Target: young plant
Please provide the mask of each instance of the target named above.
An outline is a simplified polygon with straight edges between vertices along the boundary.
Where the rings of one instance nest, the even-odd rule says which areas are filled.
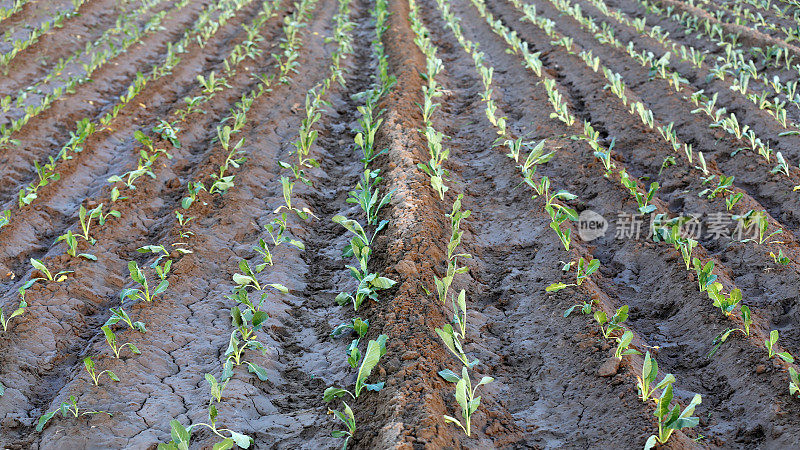
[[[351,303],[356,311],[365,300],[369,299],[377,301],[377,291],[391,288],[396,282],[386,277],[382,277],[376,272],[368,272],[368,262],[371,251],[371,243],[379,231],[389,222],[381,220],[371,238],[368,238],[362,226],[356,221],[337,214],[332,220],[341,225],[355,235],[342,253],[346,257],[353,256],[359,261],[359,267],[345,266],[350,270],[351,274],[359,283],[355,293],[343,292],[337,295],[336,302],[340,305]]]
[[[264,324],[268,316],[264,311],[255,311],[249,308],[242,312],[239,306],[234,306],[231,310],[232,324],[234,328],[229,341],[229,345],[224,355],[226,359],[223,368],[222,380],[227,381],[233,376],[233,368],[243,364],[247,364],[249,372],[254,373],[262,381],[268,381],[266,369],[255,363],[244,359],[244,352],[248,349],[258,350],[265,354],[266,348],[257,338],[256,333]]]
[[[57,282],[62,282],[67,279],[67,274],[75,272],[70,270],[60,271],[54,274],[49,270],[45,266],[39,259],[30,258],[30,262],[33,267],[40,272],[45,276],[47,280]],[[46,279],[44,278],[36,278],[39,279]]]
[[[354,203],[359,205],[366,214],[368,225],[376,225],[379,212],[381,208],[389,203],[395,190],[387,192],[382,198],[380,195],[380,190],[376,186],[383,178],[378,176],[379,170],[373,171],[367,168],[356,185],[354,190],[350,192],[346,203]]]
[[[779,336],[778,330],[771,330],[769,337],[764,343],[768,351],[768,358],[772,358],[775,356],[777,356],[786,362],[790,364],[794,362],[794,357],[787,352],[776,352],[774,348],[778,340]]]
[[[0,307],[0,323],[2,326],[4,332],[8,330],[8,326],[13,318],[20,316],[24,313],[28,305],[24,299],[22,299],[19,304],[18,308],[11,313],[7,319],[4,315],[3,309],[4,308]]]
[[[579,286],[592,274],[597,271],[600,265],[600,261],[597,259],[593,259],[588,262],[582,257],[580,257],[577,264],[576,283],[571,284],[567,284],[560,282],[553,283],[546,288],[546,292],[556,292],[570,286]]]
[[[230,380],[226,380],[221,383],[211,373],[206,373],[205,376],[206,381],[208,382],[210,391],[211,391],[212,399],[217,401],[217,403],[221,402],[222,398],[222,394],[227,385]]]
[[[480,404],[481,396],[476,396],[477,389],[481,386],[493,382],[494,378],[487,376],[482,377],[473,389],[468,372],[467,367],[462,367],[462,372],[461,376],[448,369],[440,371],[439,375],[446,380],[456,384],[455,398],[460,408],[462,417],[464,421],[463,425],[459,419],[448,415],[443,415],[444,421],[456,424],[464,431],[467,436],[471,436],[471,418],[473,414],[478,408]]]
[[[200,423],[194,424],[188,427],[184,427],[179,421],[174,419],[170,421],[172,439],[168,444],[160,443],[157,448],[159,450],[184,450],[189,448],[192,430],[196,427],[203,426],[211,430],[214,434],[223,439],[221,442],[216,443],[213,447],[215,450],[230,449],[235,445],[246,450],[254,443],[253,439],[246,435],[226,428],[218,428],[216,422],[218,413],[215,405],[209,405],[209,423]],[[227,432],[231,436],[225,436],[222,432]]]
[[[627,188],[637,201],[639,207],[638,209],[641,214],[648,214],[656,210],[656,206],[649,204],[660,185],[656,182],[652,182],[649,187],[648,191],[645,193],[640,193],[636,181],[630,178],[625,170],[621,170],[620,173],[621,183]]]
[[[109,378],[118,383],[120,380],[113,372],[107,369],[99,372],[96,371],[95,364],[90,357],[87,357],[83,360],[85,368],[87,372],[90,376],[95,386],[98,386],[102,375],[106,374]]]
[[[39,418],[36,428],[36,432],[41,432],[49,421],[58,413],[61,412],[63,418],[71,416],[75,418],[86,415],[103,414],[108,414],[109,418],[113,416],[112,414],[105,411],[80,411],[78,406],[76,396],[70,396],[69,401],[62,402],[58,409],[44,414]]]
[[[741,313],[743,324],[743,328],[733,328],[725,331],[715,338],[713,345],[713,349],[708,356],[711,357],[715,354],[718,349],[728,338],[734,332],[738,331],[746,336],[750,336],[750,327],[753,322],[750,309],[747,305],[741,305]]]
[[[163,278],[151,293],[146,276],[135,261],[129,261],[128,267],[131,278],[141,287],[139,288],[129,288],[123,289],[120,295],[121,299],[129,298],[134,301],[140,299],[149,302],[155,299],[156,296],[161,294],[166,290],[169,285],[169,281]]]
[[[72,230],[68,230],[66,233],[58,237],[55,242],[56,243],[63,241],[67,244],[67,252],[68,256],[84,258],[89,260],[96,261],[97,257],[91,254],[85,253],[77,253],[77,249],[78,245],[77,236],[73,234]]]
[[[641,399],[645,402],[658,390],[664,389],[668,385],[674,383],[676,380],[673,374],[666,374],[660,383],[653,385],[656,380],[658,373],[658,365],[655,359],[652,359],[648,350],[645,355],[642,372],[642,377],[637,376],[637,385]]]
[[[381,357],[387,353],[386,344],[389,336],[383,335],[379,335],[377,339],[369,341],[363,358],[360,358],[360,366],[358,370],[355,387],[353,391],[341,388],[331,387],[327,388],[323,395],[324,402],[329,402],[336,398],[343,397],[346,393],[353,399],[357,399],[364,389],[368,391],[380,391],[384,386],[384,382],[371,383],[367,383],[367,379],[371,375],[372,371],[377,365]]]
[[[617,331],[623,330],[621,324],[627,320],[629,307],[626,305],[621,306],[610,319],[604,311],[596,311],[594,315],[595,320],[599,323],[603,336],[607,339],[611,338],[612,334]]]
[[[126,347],[128,347],[132,353],[137,355],[142,353],[138,349],[134,344],[129,342],[121,345],[117,342],[117,338],[115,334],[108,325],[100,327],[104,334],[106,340],[116,358],[119,359],[120,357],[120,352]]]
[[[131,329],[136,330],[142,333],[146,333],[146,328],[144,323],[139,321],[134,322],[126,312],[121,307],[116,309],[112,307],[110,310],[112,314],[103,326],[110,326],[115,324],[121,321],[129,326]]]
[[[651,435],[646,442],[644,449],[649,450],[655,447],[657,443],[665,444],[669,439],[674,431],[680,429],[693,427],[699,424],[699,418],[692,416],[697,405],[701,403],[702,399],[700,394],[695,394],[688,406],[681,413],[679,405],[670,406],[673,396],[673,382],[667,384],[657,402],[656,410],[653,414],[658,418],[659,426],[657,435]]]

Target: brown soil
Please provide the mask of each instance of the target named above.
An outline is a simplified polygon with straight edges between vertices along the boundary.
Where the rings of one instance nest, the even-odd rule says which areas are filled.
[[[479,43],[487,65],[494,67],[493,95],[513,131],[526,139],[547,139],[556,156],[536,172],[579,197],[568,205],[597,212],[612,222],[606,236],[584,243],[573,225],[574,244],[567,253],[554,235],[541,198],[534,198],[504,148],[494,147],[495,129],[485,116],[480,75],[442,19],[435,0],[418,0],[422,18],[446,70],[437,78],[446,91],[434,116],[434,126],[449,136],[448,192],[442,201],[416,164],[428,160],[420,109],[426,58],[414,43],[407,1],[389,0],[389,27],[382,39],[396,86],[381,100],[384,121],[377,134],[377,148],[388,150],[372,164],[382,175],[381,191],[395,190],[392,201],[380,214],[389,223],[374,242],[373,269],[399,282],[358,313],[370,322],[369,337],[389,335],[388,350],[374,373],[386,386],[351,402],[358,426],[354,448],[640,448],[657,429],[652,402],[643,403],[636,393],[643,357],[625,356],[617,369],[613,348],[589,315],[563,315],[571,305],[592,299],[607,313],[628,304],[635,348],[652,351],[662,373],[676,375],[675,401],[685,404],[700,393],[699,426],[676,433],[664,448],[797,448],[800,444],[799,400],[788,393],[788,365],[767,357],[763,339],[778,328],[781,348],[800,356],[800,245],[800,201],[792,186],[800,184],[798,136],[784,136],[769,115],[730,91],[730,81],[711,81],[687,63],[673,62],[693,90],[720,91],[719,101],[796,164],[789,177],[770,174],[771,165],[743,152],[731,155],[739,144],[690,111],[695,107],[619,50],[603,45],[547,0],[536,1],[538,13],[554,21],[556,31],[574,38],[574,53],[559,47],[506,0],[487,0],[488,10],[537,52],[578,120],[571,128],[550,118],[551,107],[541,82],[490,28],[469,0],[449,0],[469,39]],[[158,62],[209,2],[197,0],[169,17],[158,31],[113,60],[14,136],[22,145],[0,149],[0,211],[12,210],[12,223],[0,229],[0,303],[6,315],[19,304],[17,289],[35,274],[28,260],[38,258],[52,268],[75,270],[64,283],[38,283],[26,293],[30,306],[0,337],[0,446],[13,449],[151,448],[170,439],[170,419],[186,424],[207,421],[208,390],[204,374],[219,375],[231,332],[228,295],[240,260],[257,258],[253,248],[284,199],[279,178],[287,173],[277,162],[291,160],[307,92],[325,76],[334,44],[329,41],[338,2],[319,0],[303,33],[298,72],[255,101],[241,134],[248,160],[236,170],[235,186],[223,196],[202,194],[190,212],[192,236],[182,240],[176,215],[188,181],[208,178],[227,157],[215,140],[218,121],[258,82],[252,73],[274,73],[284,18],[297,7],[286,0],[263,28],[262,54],[244,62],[229,86],[181,124],[181,145],[115,207],[122,216],[94,229],[95,245],[81,244],[97,261],[70,258],[57,236],[80,229],[77,209],[109,201],[108,176],[135,169],[140,145],[132,135],[185,106],[184,98],[200,95],[196,75],[222,72],[224,58],[247,37],[242,27],[260,11],[260,0],[246,5],[202,47],[190,45],[171,74],[150,84],[105,130],[91,137],[79,154],[58,166],[59,183],[42,188],[33,206],[18,208],[17,191],[37,178],[33,162],[58,154],[78,118],[103,116],[137,74]],[[322,165],[307,172],[314,186],[296,184],[292,202],[313,211],[317,218],[291,221],[288,233],[305,243],[305,252],[279,246],[267,278],[290,289],[287,295],[267,297],[268,325],[258,334],[267,351],[252,358],[268,371],[266,383],[238,368],[219,406],[220,425],[253,436],[257,448],[338,448],[342,442],[330,436],[338,428],[321,397],[325,387],[352,383],[353,372],[346,363],[346,339],[330,338],[331,330],[352,315],[352,306],[337,306],[336,294],[355,287],[340,253],[351,237],[330,219],[336,214],[356,217],[360,209],[345,200],[364,170],[353,144],[360,102],[353,96],[371,86],[375,62],[369,45],[374,35],[373,1],[353,0],[354,55],[344,60],[347,83],[331,85],[312,154]],[[626,81],[628,98],[646,103],[660,125],[673,122],[679,139],[705,154],[712,172],[733,175],[743,197],[732,212],[766,210],[771,226],[786,230],[780,242],[766,245],[702,237],[693,255],[715,261],[715,273],[727,288],[740,288],[755,317],[750,338],[737,333],[709,358],[716,335],[741,323],[715,309],[673,246],[646,239],[630,240],[614,239],[616,215],[636,212],[637,205],[620,184],[609,180],[585,143],[569,137],[582,132],[581,120],[591,120],[607,145],[614,141],[614,161],[642,185],[657,180],[661,185],[653,202],[659,213],[709,215],[726,209],[722,199],[700,199],[698,170],[682,162],[661,170],[663,160],[675,153],[607,90],[605,77],[588,69],[577,54],[589,48]],[[452,386],[437,374],[456,362],[434,331],[453,315],[434,295],[433,277],[445,275],[450,208],[459,194],[472,215],[464,221],[463,251],[473,255],[452,288],[467,290],[469,312],[466,351],[481,361],[472,377],[489,374],[497,381],[483,387],[470,438],[441,416],[457,416]],[[0,82],[0,98],[41,80],[54,62],[99,37],[131,3],[89,0],[78,15],[19,55]],[[167,293],[155,302],[123,303],[132,318],[146,323],[148,332],[118,331],[120,342],[134,342],[143,354],[113,358],[100,329],[130,282],[127,261],[149,264],[153,259],[135,251],[143,245],[182,241],[194,252],[175,259]],[[715,44],[667,19],[648,14],[632,0],[611,0],[608,5],[670,31],[671,40],[716,54]],[[555,281],[569,282],[560,267],[578,257],[599,259],[602,268],[585,283],[550,295],[544,289]],[[606,17],[585,0],[577,0],[585,14],[613,25],[619,39],[663,55],[664,45]],[[35,432],[37,419],[74,395],[82,408],[113,413],[54,419],[42,432]],[[95,386],[82,368],[85,355],[121,378]],[[32,3],[0,25],[0,31],[45,20]],[[753,45],[772,45],[780,38],[726,23]],[[196,429],[191,448],[209,448],[218,440],[207,430]],[[767,254],[780,251],[792,260],[780,266]],[[694,12],[695,8],[678,0],[661,1]],[[176,2],[162,2],[153,12],[171,8]],[[66,7],[54,1],[46,11]]]

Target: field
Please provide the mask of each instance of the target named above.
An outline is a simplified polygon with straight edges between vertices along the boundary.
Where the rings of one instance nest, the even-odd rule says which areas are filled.
[[[377,448],[797,448],[800,444],[800,377],[794,355],[800,356],[800,2],[786,0],[0,0],[0,408],[0,446],[10,449]]]

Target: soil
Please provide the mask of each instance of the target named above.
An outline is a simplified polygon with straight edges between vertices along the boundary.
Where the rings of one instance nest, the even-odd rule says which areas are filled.
[[[565,310],[587,300],[609,314],[628,304],[633,347],[656,357],[660,373],[675,375],[675,402],[684,405],[701,393],[698,426],[677,431],[663,448],[795,448],[800,446],[800,400],[788,392],[788,364],[767,355],[764,340],[772,329],[780,332],[779,348],[800,356],[800,200],[793,188],[800,183],[798,136],[785,135],[771,116],[731,90],[731,80],[708,80],[708,71],[674,59],[672,66],[688,80],[687,92],[680,94],[618,49],[603,44],[548,0],[536,0],[537,13],[552,20],[555,30],[574,39],[572,53],[555,44],[508,0],[486,0],[487,10],[539,55],[545,68],[538,78],[492,29],[469,0],[448,0],[468,39],[479,43],[486,65],[493,67],[493,98],[513,133],[535,142],[543,139],[555,155],[535,173],[578,197],[565,203],[579,212],[593,211],[609,221],[609,229],[598,239],[582,240],[575,222],[569,251],[555,238],[542,198],[524,183],[517,163],[495,144],[496,128],[486,119],[480,74],[441,16],[436,0],[418,0],[422,20],[445,68],[437,78],[445,90],[432,125],[448,136],[447,191],[442,200],[417,165],[429,159],[420,113],[427,59],[415,44],[407,2],[391,0],[383,44],[396,85],[379,101],[383,119],[375,146],[387,151],[370,165],[381,172],[381,192],[394,191],[379,217],[388,223],[373,241],[371,269],[398,282],[357,311],[369,324],[368,339],[388,335],[387,351],[373,373],[385,386],[351,401],[357,425],[353,448],[641,448],[658,427],[652,401],[642,402],[636,387],[643,356],[614,357],[615,349],[591,316]],[[209,421],[207,372],[219,378],[231,334],[230,293],[240,259],[259,261],[254,247],[284,201],[281,161],[291,161],[308,91],[326,77],[335,43],[330,41],[337,0],[317,0],[302,35],[297,71],[254,101],[240,134],[247,160],[235,169],[235,185],[223,195],[199,194],[185,227],[176,218],[188,182],[210,178],[227,156],[216,140],[218,123],[259,81],[253,74],[275,74],[273,53],[281,53],[282,22],[298,5],[285,0],[262,28],[261,53],[245,60],[225,88],[180,124],[180,144],[113,207],[122,214],[93,229],[94,246],[80,239],[79,251],[96,255],[97,261],[69,257],[59,235],[81,230],[77,209],[111,203],[108,177],[136,169],[140,145],[133,135],[186,106],[184,99],[201,95],[196,75],[223,74],[225,58],[248,37],[244,29],[261,9],[261,1],[248,2],[201,47],[193,41],[170,74],[149,84],[105,129],[89,138],[81,152],[58,164],[59,181],[41,188],[33,205],[19,208],[16,192],[38,178],[33,162],[57,155],[80,118],[101,118],[137,76],[163,60],[168,49],[199,16],[207,1],[195,0],[165,18],[162,31],[149,34],[12,136],[21,143],[0,149],[0,211],[11,210],[10,224],[0,227],[0,304],[7,316],[19,303],[18,288],[37,274],[29,259],[40,259],[51,269],[72,271],[64,282],[39,282],[26,291],[27,310],[0,335],[0,446],[11,449],[120,448],[152,449],[169,440],[171,419],[186,425]],[[365,169],[354,144],[361,93],[373,84],[374,1],[352,0],[353,55],[343,60],[345,83],[330,85],[311,154],[321,165],[306,171],[311,184],[295,183],[292,205],[314,212],[307,222],[292,216],[286,233],[304,243],[305,250],[279,245],[262,277],[288,288],[288,294],[268,294],[261,308],[270,315],[258,336],[265,349],[247,356],[267,370],[267,382],[238,366],[218,406],[218,425],[252,436],[256,448],[340,448],[343,442],[330,434],[339,429],[321,395],[327,387],[353,384],[354,372],[346,362],[348,337],[331,338],[330,331],[353,315],[352,305],[338,306],[336,294],[356,287],[341,251],[352,235],[331,220],[337,214],[357,218],[361,209],[346,200]],[[619,214],[637,214],[637,204],[623,186],[604,177],[604,169],[584,141],[573,139],[590,120],[606,145],[613,143],[613,161],[642,186],[657,180],[656,212],[671,216],[697,214],[703,221],[726,209],[724,200],[697,196],[705,186],[693,165],[663,163],[674,151],[611,93],[602,74],[590,70],[577,54],[588,49],[625,80],[628,99],[648,105],[658,125],[674,123],[678,140],[704,153],[711,174],[735,175],[734,189],[743,195],[730,214],[765,210],[771,229],[782,228],[780,239],[765,245],[702,234],[693,255],[715,263],[714,272],[727,291],[740,288],[754,318],[749,337],[737,332],[710,357],[716,336],[743,323],[712,305],[674,246],[648,239],[647,221],[639,239],[617,239]],[[492,376],[496,381],[482,387],[470,437],[441,416],[459,417],[451,384],[437,374],[460,366],[435,333],[454,313],[436,298],[433,278],[445,276],[452,204],[462,194],[463,208],[472,212],[462,223],[461,249],[472,256],[451,289],[466,291],[468,310],[466,352],[478,360],[471,377]],[[42,81],[57,60],[96,40],[134,2],[90,0],[70,19],[19,55],[0,82],[0,99],[38,82],[49,93],[64,80]],[[146,323],[147,333],[116,327],[119,342],[133,342],[143,354],[114,358],[100,328],[120,302],[120,291],[131,286],[127,261],[149,266],[154,257],[135,251],[143,245],[180,243],[192,253],[175,253],[167,291],[153,302],[121,302],[132,319]],[[641,7],[636,0],[610,0],[608,6],[670,32],[669,43],[659,42],[604,15],[587,0],[576,0],[584,14],[614,26],[617,38],[660,56],[671,42],[709,52],[707,62],[723,54],[713,42]],[[774,165],[742,150],[683,97],[699,90],[719,92],[719,101],[794,164],[788,177],[768,172]],[[32,2],[0,25],[0,32],[38,23],[70,3]],[[574,282],[561,267],[579,258],[600,260],[600,270],[583,283],[551,294],[544,289],[555,281]],[[553,79],[578,121],[570,127],[554,119],[542,79]],[[778,34],[726,22],[726,29],[744,34],[744,46],[776,44],[800,52]],[[42,432],[34,431],[39,418],[74,395],[82,410],[109,412],[64,418],[57,414]],[[83,369],[86,355],[121,379],[94,384]],[[220,439],[206,428],[195,428],[190,448],[209,448]],[[136,21],[141,27],[152,14],[172,8],[178,1],[163,1]],[[700,15],[698,8],[677,0],[659,1]],[[0,119],[2,125],[22,114],[16,106]],[[789,76],[791,72],[759,65],[770,75]],[[700,4],[711,16],[723,1]],[[787,255],[789,264],[778,264],[768,253]]]

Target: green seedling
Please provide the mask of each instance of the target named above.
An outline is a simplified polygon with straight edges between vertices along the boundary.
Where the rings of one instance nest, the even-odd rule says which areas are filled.
[[[147,331],[144,323],[139,321],[134,322],[126,312],[121,308],[111,308],[110,310],[112,315],[109,318],[105,323],[104,326],[109,326],[114,325],[120,321],[128,325],[132,329],[144,333]]]
[[[45,266],[39,259],[30,258],[30,262],[33,267],[40,272],[45,276],[47,280],[57,282],[62,282],[67,279],[67,274],[75,272],[70,270],[60,271],[54,274],[49,270]],[[37,278],[40,279],[46,279],[44,278]]]
[[[789,388],[790,395],[796,396],[800,396],[800,377],[797,372],[793,367],[789,367],[789,373],[790,377]]]
[[[445,422],[457,424],[464,431],[467,436],[471,436],[471,417],[478,408],[481,400],[481,396],[476,396],[477,389],[481,386],[493,382],[494,378],[487,376],[482,377],[478,383],[473,389],[468,372],[467,367],[462,367],[462,372],[461,376],[448,369],[440,371],[439,375],[447,381],[451,382],[456,384],[455,398],[460,408],[462,417],[464,421],[463,425],[459,419],[448,415],[443,416]]]
[[[738,222],[740,227],[744,230],[755,226],[758,232],[758,238],[754,239],[750,238],[744,239],[740,242],[756,241],[760,244],[769,243],[780,243],[782,241],[772,240],[773,236],[784,233],[782,229],[779,229],[771,233],[767,234],[769,223],[766,211],[759,211],[751,210],[741,215],[733,215],[731,219]]]
[[[624,328],[620,325],[628,319],[628,305],[622,305],[611,318],[608,318],[606,313],[602,310],[594,312],[594,317],[600,326],[604,338],[609,339],[614,332],[622,330]]]
[[[637,385],[640,396],[645,403],[657,390],[661,390],[676,381],[674,375],[670,374],[665,375],[661,382],[654,385],[658,374],[658,365],[655,359],[652,359],[648,350],[645,355],[642,372],[642,377],[637,376]]]
[[[103,205],[101,202],[98,206],[91,210],[87,210],[83,205],[80,206],[79,213],[79,217],[83,234],[81,236],[88,242],[93,245],[95,244],[96,240],[90,236],[91,226],[92,220],[96,218],[100,225],[104,225],[108,217],[111,216],[119,218],[121,215],[120,211],[112,210],[105,214],[102,211]]]
[[[77,250],[78,245],[77,236],[73,234],[72,230],[68,230],[66,233],[58,237],[55,242],[56,243],[64,241],[67,246],[67,255],[74,257],[84,258],[88,260],[96,261],[97,257],[91,254],[87,253],[78,253]]]
[[[779,334],[778,330],[772,330],[770,334],[768,339],[764,341],[766,347],[768,351],[768,358],[772,358],[775,356],[777,356],[786,362],[790,364],[794,362],[794,357],[790,353],[786,352],[776,352],[774,347],[777,342],[779,338]]]
[[[46,413],[39,418],[36,428],[36,432],[41,432],[49,421],[58,413],[60,412],[65,419],[70,416],[77,418],[85,415],[106,414],[110,417],[114,415],[105,411],[81,411],[78,406],[76,396],[70,396],[69,401],[62,402],[59,408],[51,412]]]
[[[725,331],[716,337],[713,343],[713,348],[707,357],[712,357],[718,349],[728,338],[734,332],[738,331],[746,336],[750,336],[750,327],[753,322],[750,309],[747,305],[741,305],[741,313],[743,324],[743,328],[733,328]]]
[[[181,205],[183,209],[188,209],[195,202],[200,191],[207,190],[202,182],[197,182],[187,181],[187,188],[188,196],[182,199]]]
[[[742,294],[739,288],[733,290],[727,295],[722,292],[723,287],[721,283],[715,282],[707,286],[707,289],[709,298],[713,300],[713,304],[715,307],[719,307],[726,316],[730,316],[735,308],[742,300]]]
[[[113,353],[118,360],[120,357],[120,352],[126,347],[128,347],[132,353],[137,355],[141,353],[136,346],[132,343],[125,343],[121,345],[117,342],[117,338],[115,334],[107,324],[100,328],[103,332],[106,340]]]
[[[13,318],[20,316],[24,313],[28,305],[24,299],[19,302],[20,303],[17,309],[16,309],[10,314],[8,318],[5,317],[4,312],[2,307],[0,307],[0,323],[2,326],[4,332],[8,330],[8,326]]]
[[[692,264],[695,270],[698,280],[699,288],[701,292],[706,291],[709,286],[717,280],[717,275],[713,274],[714,262],[710,260],[704,265],[702,263],[698,258],[692,258]]]
[[[345,425],[345,430],[333,430],[331,433],[334,438],[345,438],[342,449],[345,450],[350,440],[355,436],[356,430],[356,424],[353,411],[347,403],[343,401],[344,410],[343,411],[328,409],[328,414],[332,414]]]
[[[697,405],[701,403],[702,399],[700,394],[695,394],[689,405],[681,412],[679,405],[675,405],[670,408],[670,404],[673,398],[673,382],[667,384],[657,402],[656,410],[654,414],[658,419],[659,425],[658,434],[650,436],[645,445],[645,450],[649,450],[655,447],[657,443],[665,444],[675,430],[693,427],[699,424],[699,418],[692,416]]]
[[[209,405],[209,423],[200,423],[194,424],[188,427],[184,427],[180,422],[174,419],[170,421],[172,439],[168,444],[160,443],[157,448],[159,450],[188,450],[191,438],[192,430],[196,427],[204,426],[209,429],[217,436],[224,440],[213,445],[214,450],[232,449],[235,445],[241,448],[247,449],[254,443],[253,439],[246,435],[226,428],[217,428],[216,422],[218,413],[215,405]],[[224,436],[224,432],[230,433],[230,436]]]
[[[361,394],[364,389],[368,391],[380,391],[384,386],[384,382],[372,383],[367,383],[367,379],[371,375],[372,371],[377,365],[381,357],[387,353],[386,344],[389,336],[383,335],[379,335],[377,339],[368,341],[366,352],[360,362],[360,366],[358,370],[355,387],[352,392],[346,389],[340,388],[330,387],[325,390],[323,397],[324,401],[329,402],[346,394],[355,399]]]
[[[551,195],[549,190],[550,186],[550,181],[548,177],[542,177],[540,183],[530,182],[530,184],[535,190],[537,194],[532,197],[542,196],[546,199],[544,209],[548,214],[551,220],[550,227],[555,231],[564,247],[568,252],[571,241],[571,230],[568,228],[564,230],[560,229],[561,224],[568,220],[578,221],[578,213],[573,209],[555,202],[558,200],[569,201],[577,198],[577,196],[565,190],[560,190]]]
[[[83,360],[85,368],[87,372],[90,376],[95,386],[98,386],[102,375],[106,374],[109,378],[118,383],[120,380],[113,372],[107,369],[99,372],[96,371],[95,364],[90,357],[87,357]]]
[[[377,224],[378,214],[381,208],[389,203],[394,192],[394,190],[387,193],[381,197],[379,189],[375,186],[383,179],[378,175],[379,171],[366,169],[362,175],[362,177],[356,185],[354,190],[349,192],[349,197],[346,202],[358,204],[366,214],[368,226]]]
[[[250,349],[258,350],[265,354],[267,349],[257,338],[255,332],[262,328],[268,316],[264,311],[255,311],[248,309],[242,311],[236,306],[231,309],[232,324],[235,328],[231,334],[228,347],[225,353],[226,359],[223,368],[222,380],[227,381],[233,376],[233,368],[243,364],[247,364],[249,372],[254,373],[262,381],[267,381],[268,379],[266,370],[258,364],[244,359],[244,354],[245,350]]]
[[[557,282],[550,285],[546,288],[546,292],[556,292],[570,286],[579,286],[592,274],[597,271],[600,265],[600,261],[597,259],[593,259],[588,262],[582,257],[580,257],[577,264],[576,283],[568,284]]]
[[[639,207],[638,209],[641,214],[649,214],[656,210],[655,205],[649,204],[660,185],[656,182],[652,182],[649,187],[648,191],[645,193],[640,193],[636,181],[630,178],[625,170],[620,170],[620,176],[621,182],[635,198]]]
[[[176,133],[180,132],[180,128],[178,128],[173,124],[166,121],[162,119],[159,119],[159,124],[153,127],[153,131],[160,134],[162,138],[169,141],[174,148],[180,148],[181,146]]]
[[[619,337],[615,338],[618,342],[617,348],[615,352],[615,358],[621,358],[626,355],[641,354],[639,351],[629,347],[632,342],[633,338],[633,333],[629,330],[625,330],[623,334]]]
[[[772,257],[775,263],[783,265],[788,265],[791,261],[791,259],[787,257],[783,254],[782,249],[779,249],[779,251],[777,255],[773,252],[768,253],[770,257]]]
[[[205,376],[206,381],[208,382],[211,393],[212,399],[210,402],[216,400],[218,404],[222,399],[222,395],[229,381],[228,379],[221,383],[210,373],[206,373]]]
[[[162,279],[151,293],[146,276],[135,261],[131,261],[127,264],[131,278],[142,288],[127,288],[122,290],[120,296],[122,300],[128,298],[134,301],[140,299],[149,302],[155,299],[155,297],[165,292],[169,284],[168,280]]]

